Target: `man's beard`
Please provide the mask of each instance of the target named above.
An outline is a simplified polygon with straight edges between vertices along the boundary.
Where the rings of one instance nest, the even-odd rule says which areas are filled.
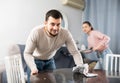
[[[58,33],[56,34],[55,35],[48,31],[49,34],[54,37],[58,35]]]
[[[52,36],[53,37],[57,36],[59,31],[55,34],[55,35],[50,32],[46,27],[45,30],[48,36]]]

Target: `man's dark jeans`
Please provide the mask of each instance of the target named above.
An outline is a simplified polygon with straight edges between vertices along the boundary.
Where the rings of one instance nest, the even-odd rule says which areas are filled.
[[[56,69],[55,63],[53,58],[48,60],[43,60],[35,59],[35,63],[39,72],[42,71],[47,71]],[[29,67],[27,67],[27,83],[30,83],[30,75],[31,71]]]

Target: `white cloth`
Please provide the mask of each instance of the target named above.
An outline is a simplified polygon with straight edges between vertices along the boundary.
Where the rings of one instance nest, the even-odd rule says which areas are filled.
[[[84,64],[82,65],[81,65],[73,67],[73,71],[72,69],[73,72],[78,72],[82,74],[87,75],[89,68],[88,64]]]

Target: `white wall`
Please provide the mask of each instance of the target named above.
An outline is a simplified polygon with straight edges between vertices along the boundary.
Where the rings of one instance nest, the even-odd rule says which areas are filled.
[[[0,43],[0,56],[6,56],[6,48],[10,42],[13,42],[21,44],[25,44],[25,42],[30,31],[33,27],[42,23],[43,23],[45,14],[48,10],[53,8],[61,10],[65,13],[68,19],[69,25],[69,29],[73,35],[74,39],[80,41],[80,37],[81,31],[80,32],[82,17],[82,11],[78,9],[73,8],[68,6],[63,6],[60,1],[61,0],[0,0]]]

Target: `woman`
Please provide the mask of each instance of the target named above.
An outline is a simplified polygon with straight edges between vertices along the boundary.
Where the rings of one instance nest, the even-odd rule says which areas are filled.
[[[103,69],[105,68],[105,55],[107,54],[111,54],[112,52],[109,48],[109,44],[108,46],[110,39],[111,38],[106,35],[98,31],[94,30],[94,29],[89,21],[84,21],[82,25],[82,29],[84,33],[85,32],[88,36],[87,41],[88,41],[88,45],[89,49],[93,49],[91,50],[96,52],[98,57],[100,61],[97,63],[95,68],[99,69],[98,68],[98,66]]]

